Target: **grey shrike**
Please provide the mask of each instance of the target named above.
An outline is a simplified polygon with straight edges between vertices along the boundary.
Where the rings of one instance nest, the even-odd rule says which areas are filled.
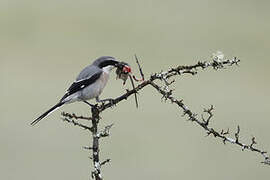
[[[82,101],[86,103],[91,106],[94,106],[86,101],[95,98],[97,102],[103,102],[111,99],[100,100],[99,97],[103,90],[106,85],[109,78],[109,74],[113,68],[118,67],[122,68],[122,71],[126,73],[130,73],[131,69],[129,65],[125,63],[117,61],[114,57],[108,56],[102,56],[94,61],[92,64],[84,68],[77,77],[75,81],[71,85],[68,89],[65,94],[58,103],[40,116],[31,123],[31,125],[35,125],[41,120],[49,114],[63,105],[77,101]]]

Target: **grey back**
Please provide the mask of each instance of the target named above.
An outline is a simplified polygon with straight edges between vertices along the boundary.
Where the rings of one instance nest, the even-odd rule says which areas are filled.
[[[101,70],[98,66],[92,64],[88,66],[83,69],[79,74],[76,79],[76,81],[78,81],[92,77],[93,75],[98,73],[102,72],[102,68]]]
[[[103,70],[99,68],[98,65],[105,61],[112,60],[116,61],[117,60],[113,57],[109,56],[102,56],[97,59],[90,65],[84,68],[77,77],[76,80],[77,81],[78,81],[89,78],[95,74],[95,73],[99,73]]]

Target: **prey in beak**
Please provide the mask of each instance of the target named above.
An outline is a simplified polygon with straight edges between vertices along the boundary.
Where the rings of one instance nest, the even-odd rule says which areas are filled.
[[[124,80],[123,81],[123,85],[125,85],[127,79],[131,72],[131,68],[128,64],[124,62],[120,62],[117,66],[116,73],[117,77],[115,78],[120,79]]]
[[[131,68],[127,63],[123,62],[121,62],[115,67],[117,67],[116,71],[116,75],[117,75],[116,79],[121,79],[123,80],[123,84],[124,86],[128,78],[130,79],[133,89],[135,89],[135,87],[132,76],[131,77],[132,70],[131,72]],[[138,107],[137,93],[134,93],[136,105],[137,109]]]

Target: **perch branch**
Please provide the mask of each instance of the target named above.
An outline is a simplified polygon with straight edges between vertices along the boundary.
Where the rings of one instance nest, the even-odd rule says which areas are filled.
[[[178,66],[174,68],[172,68],[167,71],[162,71],[162,72],[151,75],[149,79],[142,82],[133,89],[131,90],[127,90],[127,92],[113,100],[113,104],[111,103],[102,104],[98,106],[99,112],[101,112],[115,105],[124,100],[127,100],[127,98],[135,93],[136,93],[156,80],[161,80],[167,82],[167,81],[170,77],[179,75],[190,74],[194,75],[198,73],[198,68],[205,69],[211,67],[216,70],[226,68],[226,66],[239,65],[237,64],[241,61],[235,57],[231,60],[218,61],[214,60],[213,60],[209,62],[202,62],[200,61],[196,64],[189,66]],[[172,83],[167,83],[167,86],[171,84]]]
[[[95,106],[91,108],[92,114],[92,125],[93,129],[92,134],[92,153],[94,169],[91,174],[93,175],[91,176],[97,180],[101,180],[103,179],[101,173],[101,165],[99,155],[100,150],[99,149],[99,138],[98,125],[100,117],[99,114],[100,113],[96,107]]]
[[[98,104],[91,108],[92,112],[92,117],[75,116],[75,114],[63,113],[63,120],[72,124],[91,131],[92,135],[92,147],[85,147],[83,148],[92,151],[92,157],[89,159],[92,159],[94,165],[94,169],[91,174],[94,179],[98,180],[102,180],[101,169],[102,166],[110,161],[110,158],[100,163],[99,151],[100,153],[99,144],[99,140],[101,137],[105,137],[109,136],[109,131],[113,124],[107,126],[101,131],[98,130],[98,125],[100,118],[100,113],[113,106],[127,99],[132,95],[137,93],[145,87],[149,85],[158,91],[162,95],[162,99],[167,100],[176,105],[183,111],[183,116],[187,116],[190,121],[195,123],[201,127],[206,131],[207,136],[213,135],[214,137],[222,140],[225,145],[227,141],[238,146],[243,150],[249,150],[258,153],[263,156],[264,159],[262,163],[270,165],[269,157],[266,152],[254,147],[258,143],[255,141],[255,137],[252,137],[250,144],[244,144],[240,139],[240,126],[237,127],[237,130],[234,135],[234,138],[228,137],[230,135],[229,128],[227,131],[221,130],[220,132],[209,126],[211,120],[213,116],[214,107],[210,105],[210,108],[203,110],[203,113],[207,114],[207,118],[202,114],[200,118],[185,105],[182,100],[176,99],[173,95],[173,90],[170,90],[169,86],[176,81],[169,82],[169,79],[174,76],[179,76],[187,74],[196,75],[199,71],[201,69],[213,68],[215,70],[223,69],[230,66],[237,65],[241,61],[236,58],[224,60],[217,57],[215,57],[209,62],[204,61],[200,61],[194,65],[186,66],[179,66],[171,68],[168,70],[153,74],[145,81],[143,71],[135,54],[136,62],[138,65],[142,80],[138,80],[134,75],[133,77],[139,84],[131,90],[127,90],[125,93],[108,103]],[[77,120],[82,119],[88,120],[92,123],[92,127],[86,126],[74,120],[75,119]],[[159,80],[165,84],[160,86],[154,82]]]

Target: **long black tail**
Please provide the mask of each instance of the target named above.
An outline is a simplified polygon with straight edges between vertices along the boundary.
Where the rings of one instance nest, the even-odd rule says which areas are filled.
[[[60,102],[54,106],[40,116],[32,122],[31,123],[32,126],[36,124],[49,114],[64,104],[63,102]]]

